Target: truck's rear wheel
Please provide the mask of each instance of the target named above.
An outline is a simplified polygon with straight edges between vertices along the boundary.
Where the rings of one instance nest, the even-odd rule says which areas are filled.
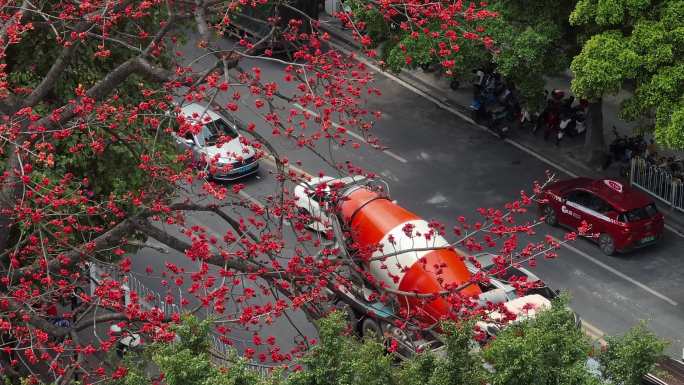
[[[376,338],[376,339],[380,340],[383,335],[379,324],[376,320],[367,317],[363,321],[361,328],[362,337]]]
[[[342,312],[345,316],[350,326],[354,333],[358,335],[359,333],[358,317],[356,313],[352,307],[348,304],[340,301],[340,302],[335,303],[334,307],[336,311]]]
[[[458,90],[460,87],[460,81],[455,79],[452,79],[450,83],[450,88],[453,90]]]

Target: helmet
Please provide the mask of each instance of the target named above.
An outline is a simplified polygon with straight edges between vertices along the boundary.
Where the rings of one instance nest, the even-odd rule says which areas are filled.
[[[560,100],[561,99],[565,96],[565,92],[561,90],[557,89],[554,89],[551,93],[551,97],[556,100]]]

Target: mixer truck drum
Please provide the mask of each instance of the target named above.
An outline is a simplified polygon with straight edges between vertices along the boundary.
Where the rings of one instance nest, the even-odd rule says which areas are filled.
[[[343,193],[337,208],[340,221],[344,228],[348,229],[349,236],[359,250],[369,249],[374,250],[365,267],[378,283],[389,289],[407,293],[428,294],[436,294],[431,300],[409,295],[398,295],[400,306],[407,308],[409,316],[415,315],[423,322],[433,323],[450,315],[453,310],[449,302],[437,294],[444,291],[446,287],[457,287],[470,281],[471,276],[462,259],[449,245],[447,241],[432,228],[428,222],[374,191],[356,185]],[[460,294],[467,296],[479,295],[481,291],[477,285],[470,285],[460,290]]]

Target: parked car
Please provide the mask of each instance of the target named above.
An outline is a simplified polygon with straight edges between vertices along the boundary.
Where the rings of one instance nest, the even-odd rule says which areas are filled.
[[[182,107],[179,119],[181,126],[185,125],[184,136],[174,133],[174,138],[180,150],[191,150],[193,157],[193,162],[197,167],[206,169],[210,177],[219,180],[234,180],[257,172],[259,167],[255,151],[238,132],[237,127],[222,116],[209,108],[195,103],[193,103]]]
[[[560,225],[576,231],[584,221],[591,226],[589,232],[598,235],[596,239],[602,252],[608,255],[653,244],[662,238],[664,230],[664,216],[658,210],[653,200],[645,193],[612,180],[596,180],[588,178],[575,178],[554,183],[545,188],[539,208],[548,225]]]

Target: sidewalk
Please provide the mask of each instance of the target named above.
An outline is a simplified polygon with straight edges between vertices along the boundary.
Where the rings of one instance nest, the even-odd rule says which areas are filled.
[[[606,170],[592,169],[582,161],[586,156],[583,148],[585,135],[573,138],[565,137],[559,146],[555,146],[554,140],[543,141],[543,133],[539,132],[534,135],[527,130],[513,130],[506,141],[545,162],[551,164],[572,176],[584,176],[617,180],[624,183],[630,182],[619,176],[619,166],[614,164]],[[452,90],[449,86],[450,81],[438,74],[417,69],[418,70],[404,70],[399,74],[392,74],[397,78],[426,95],[444,108],[460,116],[465,120],[485,130],[490,130],[473,122],[468,107],[472,101],[472,89],[467,85],[463,85],[457,90]],[[628,95],[622,92],[616,95],[604,98],[604,127],[617,127],[620,135],[631,135],[636,123],[628,124],[618,118],[619,105]],[[333,43],[349,50],[356,50],[361,46],[353,40],[351,32],[343,28],[339,21],[323,12],[318,16],[322,29],[331,35]],[[680,234],[684,234],[684,214],[656,200],[657,205],[667,218],[667,224]],[[569,93],[571,76],[568,72],[561,77],[547,79],[547,89],[562,89]],[[612,142],[613,138],[612,130],[606,128],[604,132],[606,145]]]

